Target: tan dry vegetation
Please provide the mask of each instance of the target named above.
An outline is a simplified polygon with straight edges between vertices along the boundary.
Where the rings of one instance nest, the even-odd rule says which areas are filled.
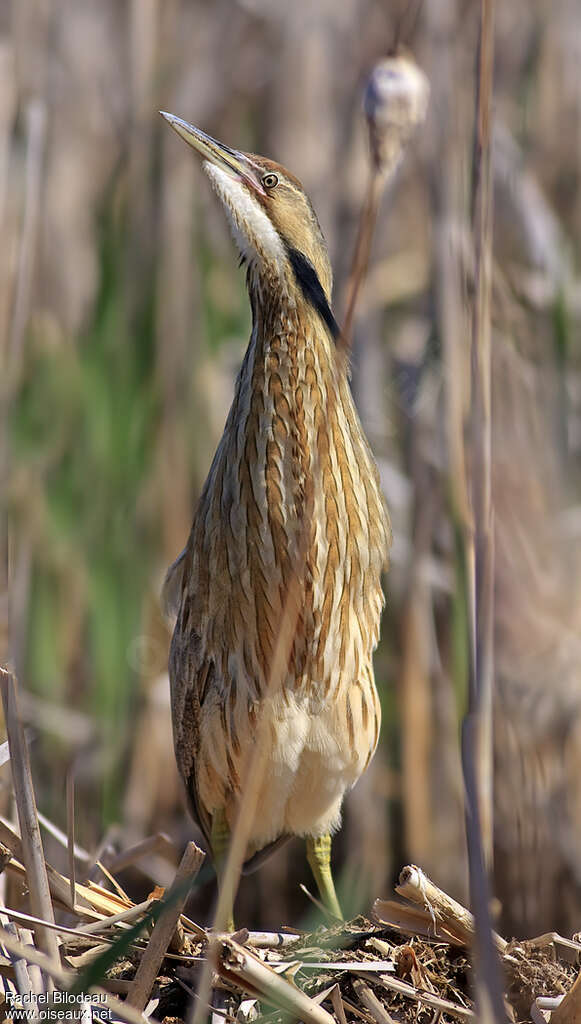
[[[226,413],[249,322],[244,286],[222,216],[192,156],[160,122],[158,108],[176,111],[232,145],[273,156],[300,176],[320,216],[335,270],[335,310],[343,318],[347,274],[368,172],[360,90],[366,74],[391,43],[397,13],[378,2],[321,3],[136,1],[15,0],[0,11],[0,332],[3,396],[0,459],[10,595],[2,598],[9,619],[1,639],[21,678],[39,806],[65,829],[64,776],[74,770],[78,840],[93,852],[111,822],[120,821],[103,856],[112,865],[122,849],[164,830],[179,851],[190,836],[174,769],[165,670],[168,637],[156,604],[163,571],[180,550]],[[493,324],[493,499],[496,512],[495,889],[502,902],[503,933],[524,936],[555,928],[567,935],[581,927],[581,680],[579,664],[579,523],[580,379],[581,96],[578,83],[580,15],[574,0],[498,5],[496,25]],[[383,744],[347,806],[338,853],[353,912],[391,889],[391,877],[405,859],[415,860],[449,892],[465,901],[467,876],[458,731],[466,703],[465,636],[449,485],[459,436],[470,406],[467,311],[472,282],[469,197],[477,4],[427,0],[409,42],[432,87],[429,115],[380,210],[369,275],[355,320],[353,389],[379,464],[396,532],[377,673],[384,710]],[[296,888],[307,872],[293,845],[242,884],[238,918],[265,927],[300,918],[308,906]],[[178,854],[159,838],[125,880],[136,895],[172,879]],[[207,883],[196,896],[196,915],[206,914],[213,893]],[[60,867],[64,854],[51,839],[47,855]]]

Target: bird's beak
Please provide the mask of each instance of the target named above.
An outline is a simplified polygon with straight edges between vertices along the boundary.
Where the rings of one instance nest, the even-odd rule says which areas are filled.
[[[186,142],[200,153],[206,160],[242,181],[262,196],[267,196],[260,181],[260,171],[244,153],[232,149],[219,142],[196,127],[176,116],[167,112],[159,111],[163,117]]]

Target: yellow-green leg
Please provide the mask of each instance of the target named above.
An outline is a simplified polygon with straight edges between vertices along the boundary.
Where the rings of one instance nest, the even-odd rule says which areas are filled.
[[[222,879],[226,861],[230,840],[230,832],[223,809],[219,809],[212,817],[211,834],[210,836],[213,856],[218,880],[219,889],[222,890]],[[226,909],[226,930],[232,932],[235,930],[233,914],[233,909],[232,900]]]
[[[331,868],[331,837],[328,833],[319,837],[307,837],[306,842],[307,859],[316,882],[323,903],[336,917],[343,919],[335,888]]]

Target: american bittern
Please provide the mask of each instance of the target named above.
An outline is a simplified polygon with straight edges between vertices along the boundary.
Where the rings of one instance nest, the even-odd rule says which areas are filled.
[[[266,767],[259,791],[258,811],[249,831],[248,857],[287,835],[306,836],[308,858],[325,904],[340,915],[330,867],[330,835],[339,827],[342,799],[368,765],[378,741],[381,713],[371,664],[383,605],[380,575],[387,561],[391,530],[377,471],[350,394],[345,357],[337,352],[338,329],[330,307],[332,275],[326,247],[315,213],[297,178],[271,160],[230,149],[173,115],[163,114],[179,135],[204,157],[204,168],[225,208],[246,270],[253,325],[225,428],[201,495],[187,546],[167,574],[165,606],[178,615],[169,656],[176,759],[196,817],[219,863],[237,812],[244,759],[255,739],[258,714],[268,717]],[[269,669],[291,582],[299,590],[299,610],[284,679],[268,694]]]

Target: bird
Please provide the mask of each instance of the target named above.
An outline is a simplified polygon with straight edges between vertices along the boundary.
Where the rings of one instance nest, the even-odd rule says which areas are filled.
[[[378,470],[355,407],[349,384],[349,367],[331,305],[332,273],[327,248],[315,211],[299,180],[281,165],[264,157],[232,149],[176,115],[160,112],[178,134],[202,157],[204,171],[225,210],[245,273],[252,315],[251,335],[235,385],[231,408],[197,505],[187,545],[168,571],[162,592],[165,611],[176,622],[168,656],[175,755],[193,813],[217,863],[223,863],[240,800],[244,759],[256,738],[259,715],[269,726],[261,731],[265,769],[259,788],[257,812],[248,828],[247,859],[295,835],[305,838],[307,855],[323,904],[335,917],[342,917],[331,869],[331,836],[340,828],[342,800],[368,766],[378,743],[381,715],[371,656],[378,642],[384,599],[381,577],[388,564],[391,528]],[[285,596],[295,587],[298,610],[280,684],[269,693],[269,671],[285,612]]]

